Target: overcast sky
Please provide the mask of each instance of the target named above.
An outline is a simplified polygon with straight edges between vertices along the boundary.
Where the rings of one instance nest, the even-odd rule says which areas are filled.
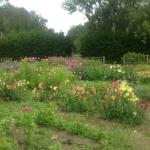
[[[47,26],[50,28],[56,29],[54,30],[57,32],[62,31],[66,33],[72,25],[74,25],[83,24],[86,20],[86,18],[80,13],[76,13],[72,15],[71,15],[66,11],[62,8],[62,4],[63,0],[9,0],[9,2],[15,6],[19,7],[23,7],[27,9],[29,11],[33,10],[35,11],[43,17],[48,20]]]

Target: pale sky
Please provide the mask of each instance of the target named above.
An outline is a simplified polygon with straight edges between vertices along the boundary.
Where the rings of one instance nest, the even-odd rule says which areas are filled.
[[[52,28],[57,32],[58,32],[62,31],[66,33],[69,29],[69,28],[74,25],[83,24],[85,21],[86,23],[86,17],[80,13],[76,13],[71,15],[66,11],[62,8],[62,4],[63,0],[9,0],[9,2],[15,6],[19,7],[23,7],[29,11],[33,10],[34,11],[35,11],[43,17],[48,20],[47,26],[50,28]]]

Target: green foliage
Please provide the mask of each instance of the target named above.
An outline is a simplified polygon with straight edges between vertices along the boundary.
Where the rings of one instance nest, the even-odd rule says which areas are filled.
[[[87,80],[91,81],[98,80],[105,80],[105,74],[104,69],[100,66],[95,66],[97,67],[93,66],[94,67],[90,66],[89,66],[82,68],[80,75],[82,80]]]
[[[26,137],[27,143],[29,146],[31,141],[31,136],[34,131],[36,127],[35,118],[34,114],[30,111],[32,111],[30,106],[24,106],[19,112],[16,116],[16,126],[22,130]]]
[[[40,149],[45,150],[60,150],[61,148],[61,144],[57,141],[53,140],[53,136],[51,132],[52,131],[47,130],[43,128],[41,128],[37,130],[36,129],[33,135],[32,136],[32,143],[30,145],[29,149],[34,150],[42,150]]]
[[[31,99],[31,92],[27,89],[28,85],[28,82],[25,80],[16,80],[12,77],[14,77],[12,74],[4,72],[6,73],[2,74],[0,75],[2,75],[0,79],[0,97],[5,99],[6,100],[13,100],[17,101],[24,100],[29,99],[27,100]]]
[[[0,145],[0,149],[3,150],[13,150],[11,149],[19,150],[19,146],[18,146],[16,141],[11,138],[6,136],[5,134],[1,133],[0,134],[0,142],[1,140]]]
[[[107,139],[107,137],[103,131],[95,128],[90,127],[90,128],[85,124],[81,122],[82,123],[80,123],[73,121],[70,122],[70,121],[58,119],[57,121],[59,122],[56,123],[56,127],[62,130],[64,130],[70,133],[76,134],[81,136],[83,137],[87,137],[97,141],[101,144],[104,142],[102,141]]]
[[[30,87],[28,88],[32,88],[31,89],[38,86],[39,82],[40,82],[39,79],[37,72],[32,64],[31,64],[27,62],[23,62],[25,63],[21,64],[20,68],[16,74],[15,73],[15,78],[19,80],[25,80],[29,82],[28,86]]]
[[[35,30],[37,31],[19,32],[14,32],[0,38],[0,56],[3,57],[9,57],[14,59],[18,59],[21,57],[43,57],[41,58],[48,56],[70,56],[71,54],[71,44],[70,40],[61,33],[55,33],[51,31],[44,32]]]
[[[124,60],[126,64],[140,64],[144,63],[144,64],[148,63],[148,58],[147,60],[146,55],[139,53],[131,52],[129,52],[123,55],[123,60]]]
[[[144,112],[141,107],[140,109],[139,103],[139,99],[135,94],[132,88],[124,81],[120,82],[120,83],[116,81],[112,83],[112,88],[111,86],[109,90],[108,88],[106,94],[104,98],[104,102],[103,104],[106,117],[106,118],[111,119],[119,119],[119,120],[127,123],[133,125],[139,124],[143,121],[144,117]]]
[[[43,107],[38,107],[36,120],[37,124],[42,125],[49,126],[53,126],[55,122],[56,116],[57,111],[56,106],[50,103],[51,104],[45,105],[41,106]]]
[[[115,64],[113,65],[105,65],[104,69],[105,73],[105,80],[114,81],[119,80],[123,80],[125,76],[125,72],[126,73],[123,67],[124,66],[118,65],[120,64],[116,65]]]
[[[58,94],[58,103],[62,110],[64,110],[74,112],[92,113],[98,112],[99,108],[101,108],[101,103],[104,91],[105,91],[109,84],[108,82],[97,82],[81,81],[77,81],[79,82],[75,82],[71,85],[61,88],[61,89]]]
[[[150,85],[148,84],[139,84],[139,85],[135,87],[137,95],[141,98],[148,100],[150,100]]]
[[[106,56],[106,61],[109,63],[113,61],[120,61],[121,57],[126,53],[129,51],[132,51],[134,48],[138,52],[141,46],[139,41],[138,43],[138,41],[134,39],[133,35],[126,33],[118,33],[120,32],[115,33],[98,31],[88,30],[86,34],[83,35],[80,41],[80,51],[82,56],[85,57],[99,57]],[[146,49],[145,50],[146,52]],[[144,53],[144,50],[143,51]]]
[[[133,50],[139,53],[149,54],[150,44],[149,46],[150,32],[150,20],[149,22],[150,14],[150,5],[149,1],[145,0],[144,1],[138,0],[129,0],[131,1],[123,0],[106,0],[104,2],[97,0],[81,0],[83,1],[77,0],[64,0],[64,8],[72,13],[78,11],[82,13],[86,16],[88,20],[83,29],[81,33],[74,41],[78,41],[78,47],[83,57],[87,57],[94,56],[96,57],[101,56],[106,56],[106,60],[110,62],[116,61],[119,62],[124,54],[128,52],[133,52]],[[77,32],[76,32],[76,28],[70,31],[75,31],[73,34],[75,36]],[[68,31],[68,36],[70,33]],[[83,31],[86,30],[86,32]]]
[[[0,7],[0,30],[4,35],[10,32],[14,31],[18,32],[19,31],[28,31],[36,29],[37,30],[45,30],[47,29],[46,24],[47,20],[42,17],[39,15],[38,15],[33,11],[29,12],[24,8],[22,8],[16,7],[8,3],[7,3],[2,7]]]
[[[49,82],[52,86],[53,85],[58,85],[56,86],[64,85],[70,82],[74,79],[75,79],[75,78],[71,71],[70,71],[65,68],[60,66],[61,67],[53,67],[50,72],[49,77],[50,75]]]

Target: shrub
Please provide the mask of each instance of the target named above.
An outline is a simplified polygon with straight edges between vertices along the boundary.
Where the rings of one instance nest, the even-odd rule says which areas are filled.
[[[102,107],[101,106],[101,103],[104,91],[105,91],[109,84],[110,83],[104,82],[99,82],[81,81],[77,81],[79,82],[75,82],[71,85],[69,85],[60,89],[58,96],[58,103],[61,108],[62,109],[67,111],[80,112],[87,112],[89,113],[98,112],[98,108]]]
[[[114,81],[119,80],[123,80],[124,78],[125,72],[122,66],[118,64],[119,65],[106,65],[105,68],[105,76],[106,80]]]
[[[131,52],[129,52],[123,55],[123,59],[125,64],[139,64],[143,63],[144,64],[148,63],[148,60],[146,59],[146,55],[139,53]]]
[[[56,117],[57,109],[55,105],[51,103],[48,104],[42,105],[40,106],[42,107],[38,107],[37,110],[36,123],[39,125],[52,126],[54,124]]]
[[[95,66],[97,67],[93,66],[86,66],[88,67],[84,67],[82,70],[82,74],[81,72],[82,76],[81,74],[83,80],[87,80],[91,81],[98,80],[105,80],[105,74],[104,70],[100,67],[102,66]]]
[[[16,80],[9,82],[11,81],[6,81],[4,80],[0,82],[0,97],[4,99],[5,100],[11,100],[9,101],[13,100],[17,101],[26,100],[30,100],[32,97],[31,92],[27,89],[29,82],[25,80],[14,81]]]
[[[20,68],[16,74],[15,74],[14,78],[18,79],[19,80],[27,80],[25,81],[29,82],[28,87],[32,89],[32,88],[37,87],[40,81],[39,80],[38,74],[35,67],[30,63],[26,62],[24,62],[20,67]]]
[[[52,85],[60,86],[61,84],[65,84],[64,85],[68,83],[74,79],[75,79],[75,78],[72,72],[63,67],[59,66],[61,67],[54,67],[50,70],[49,77],[50,75],[49,80],[49,84]]]
[[[111,87],[108,90],[107,88],[107,92],[104,98],[104,107],[106,118],[113,119],[118,119],[122,121],[127,122],[134,125],[134,124],[138,124],[142,122],[143,118],[143,110],[138,106],[139,100],[139,99],[135,94],[133,89],[129,85],[126,81],[120,81],[122,82],[117,81],[115,82],[113,82]]]

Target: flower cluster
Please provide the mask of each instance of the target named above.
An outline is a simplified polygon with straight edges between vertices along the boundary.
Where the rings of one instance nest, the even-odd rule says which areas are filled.
[[[26,61],[30,62],[34,62],[38,60],[40,60],[40,58],[38,57],[27,57],[23,58],[19,58],[21,59],[21,62],[25,62]]]
[[[28,85],[29,85],[29,82],[25,80],[18,80],[20,81],[15,81],[14,83],[7,85],[6,84],[7,89],[16,90],[14,89],[20,88],[24,88],[24,90],[26,90]]]
[[[105,95],[105,99],[110,98],[114,101],[118,101],[116,100],[120,98],[126,99],[130,101],[135,102],[139,101],[139,99],[135,94],[133,88],[130,86],[129,85],[126,81],[122,81],[118,82],[120,81],[116,81],[112,83],[112,87],[108,89],[107,90],[107,94]]]
[[[139,75],[137,76],[143,79],[150,79],[150,71],[146,70],[148,71],[141,71],[137,73]]]
[[[129,124],[130,122],[133,126],[135,124],[139,124],[142,122],[144,113],[143,109],[146,108],[146,105],[140,102],[140,100],[136,95],[134,92],[133,88],[125,81],[117,81],[113,82],[111,87],[108,90],[107,88],[107,93],[105,96],[104,102],[103,105],[106,117],[110,119],[118,119]]]
[[[113,72],[120,73],[124,74],[126,72],[122,69],[121,65],[111,65],[110,64],[109,69],[113,71]]]
[[[73,94],[80,95],[86,95],[91,94],[95,95],[96,93],[96,87],[94,87],[94,86],[88,89],[83,86],[75,86],[72,91],[73,91]]]
[[[49,58],[45,59],[51,63],[55,63],[62,64],[68,68],[71,69],[78,67],[80,67],[84,65],[85,61],[86,60],[80,59],[71,58],[57,57],[47,57]]]

